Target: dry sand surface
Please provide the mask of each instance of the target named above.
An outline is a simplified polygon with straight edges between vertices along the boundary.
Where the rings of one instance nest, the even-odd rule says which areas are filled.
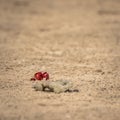
[[[120,0],[0,0],[0,120],[120,120]],[[74,85],[73,88],[78,89],[79,92],[57,94],[50,92],[44,92],[34,91],[31,87],[33,83],[30,80],[34,73],[41,70],[46,71],[50,74],[50,80],[64,79],[68,79],[72,81]]]

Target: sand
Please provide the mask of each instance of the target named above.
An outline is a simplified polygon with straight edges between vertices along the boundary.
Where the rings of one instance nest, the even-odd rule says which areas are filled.
[[[118,0],[46,0],[0,0],[0,120],[119,120],[120,118],[120,1]],[[79,90],[79,92],[65,93],[56,94],[51,92],[45,92],[35,91],[32,87],[33,82],[29,81],[36,71],[47,71],[50,76],[50,80],[67,79],[73,82],[74,88]]]

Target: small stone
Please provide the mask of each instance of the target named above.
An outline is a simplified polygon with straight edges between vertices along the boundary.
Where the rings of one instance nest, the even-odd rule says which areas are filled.
[[[36,81],[33,85],[32,87],[37,91],[43,91],[43,87],[41,83],[42,82]]]

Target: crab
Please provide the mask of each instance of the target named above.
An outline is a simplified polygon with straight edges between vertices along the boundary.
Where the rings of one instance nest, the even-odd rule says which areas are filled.
[[[49,79],[49,74],[46,72],[38,72],[36,73],[35,73],[33,78],[31,78],[31,81],[34,81],[39,80],[40,81],[44,79],[47,80]]]

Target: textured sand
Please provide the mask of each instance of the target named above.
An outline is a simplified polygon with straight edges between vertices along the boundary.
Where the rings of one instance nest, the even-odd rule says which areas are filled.
[[[0,120],[72,120],[120,120],[120,1],[118,0],[0,0]],[[63,93],[59,94],[35,91],[31,87],[33,83],[29,81],[29,80],[35,72],[40,70],[47,71],[50,75],[51,80],[64,79],[68,79],[72,81],[75,88],[80,91],[77,93]]]

